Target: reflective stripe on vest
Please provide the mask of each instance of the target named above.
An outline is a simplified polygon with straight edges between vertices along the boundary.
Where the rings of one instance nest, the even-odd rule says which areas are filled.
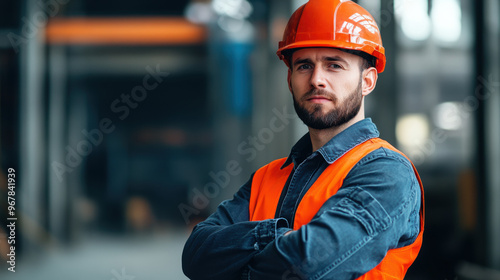
[[[355,165],[364,157],[373,151],[382,147],[395,151],[407,157],[381,138],[373,138],[362,143],[353,148],[327,167],[305,194],[297,207],[294,219],[293,229],[297,230],[302,226],[310,222],[324,203],[340,189],[344,179]],[[287,158],[283,158],[272,162],[256,171],[253,177],[249,208],[250,221],[273,219],[275,215],[281,193],[293,168],[293,163],[280,170]],[[364,280],[373,279],[403,279],[409,266],[414,262],[421,247],[424,227],[424,203],[423,186],[416,169],[412,164],[417,179],[421,189],[420,231],[415,241],[407,246],[389,250],[383,260],[374,268],[359,278]]]

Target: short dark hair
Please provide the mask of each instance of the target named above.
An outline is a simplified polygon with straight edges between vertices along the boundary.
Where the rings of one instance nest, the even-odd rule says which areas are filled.
[[[356,50],[344,49],[339,49],[339,50],[352,54],[359,56],[362,58],[363,58],[363,62],[361,66],[361,69],[362,71],[367,69],[371,67],[375,67],[376,63],[376,58],[373,56],[361,51]]]
[[[371,67],[375,67],[377,59],[373,56],[366,53],[358,50],[353,50],[347,49],[335,48],[341,51],[345,52],[359,56],[363,59],[363,61],[360,67],[360,70],[363,71]],[[284,55],[284,60],[287,60],[289,64],[290,69],[292,69],[292,56],[295,51],[302,49],[303,48],[295,48],[297,49],[292,49],[284,50],[282,53],[283,57]]]

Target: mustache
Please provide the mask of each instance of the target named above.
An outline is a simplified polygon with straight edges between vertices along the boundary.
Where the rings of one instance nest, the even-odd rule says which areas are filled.
[[[327,98],[335,102],[337,101],[337,100],[336,96],[323,89],[319,89],[315,88],[305,93],[303,97],[300,99],[305,100],[306,100],[312,97],[313,96],[319,96]]]

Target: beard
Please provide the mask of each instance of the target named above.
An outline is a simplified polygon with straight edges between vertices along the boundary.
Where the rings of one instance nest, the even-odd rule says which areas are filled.
[[[321,89],[314,89],[306,93],[302,98],[303,101],[314,95],[318,95],[327,97],[331,99],[335,107],[328,112],[323,113],[323,106],[320,104],[313,104],[313,108],[309,110],[303,106],[296,100],[295,96],[292,93],[295,110],[298,116],[303,122],[306,125],[311,128],[321,130],[339,126],[345,124],[357,115],[362,105],[362,82],[360,78],[357,88],[347,96],[347,97],[341,104],[337,97]]]

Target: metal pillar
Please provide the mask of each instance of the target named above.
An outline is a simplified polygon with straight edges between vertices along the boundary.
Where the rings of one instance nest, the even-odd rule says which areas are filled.
[[[498,171],[500,167],[500,110],[500,79],[498,46],[500,25],[498,17],[499,7],[498,1],[490,0],[475,1],[475,37],[476,47],[475,51],[476,61],[476,83],[473,95],[478,101],[478,108],[476,117],[477,153],[477,166],[476,170],[478,187],[478,230],[476,236],[476,258],[478,262],[489,267],[500,269],[500,241],[498,237],[500,233],[500,175]]]
[[[500,56],[498,50],[498,42],[500,42],[500,20],[498,16],[500,13],[500,3],[495,0],[486,0],[484,8],[484,19],[485,41],[484,50],[486,54],[484,79],[479,81],[484,87],[485,110],[484,114],[485,128],[485,158],[486,176],[485,180],[487,188],[487,222],[488,260],[488,266],[496,269],[500,269],[500,241],[498,237],[500,236],[500,172],[500,129]]]
[[[25,241],[33,241],[36,245],[41,237],[41,232],[32,228],[45,227],[44,202],[44,190],[46,177],[45,170],[45,123],[44,96],[43,92],[44,84],[44,26],[29,26],[25,24],[21,29],[27,39],[26,43],[21,46],[20,59],[20,155],[19,185],[20,224],[29,238]],[[25,0],[26,19],[30,20],[34,18],[40,7],[36,4],[36,0]],[[29,247],[34,244],[25,244]]]
[[[49,117],[48,128],[48,154],[49,166],[56,162],[65,165],[65,134],[66,112],[65,108],[66,84],[66,55],[64,46],[51,46],[49,50],[49,110],[48,119]],[[64,239],[65,235],[65,226],[67,211],[65,205],[67,198],[68,174],[50,168],[48,171],[48,212],[50,232],[59,240]]]
[[[221,200],[229,198],[249,177],[248,165],[242,154],[238,150],[238,146],[250,133],[250,120],[252,105],[252,70],[249,64],[251,51],[254,47],[254,25],[243,19],[239,30],[232,30],[227,26],[219,24],[219,21],[210,25],[209,60],[209,92],[213,113],[213,129],[215,137],[214,156],[214,162],[211,172],[216,173],[221,170],[225,170],[230,162],[236,161],[241,171],[230,177],[229,187],[223,189],[218,197],[210,201],[210,213],[214,210]]]
[[[391,143],[396,143],[395,129],[396,125],[396,120],[398,112],[394,109],[398,107],[397,89],[398,91],[396,64],[397,43],[396,42],[396,23],[394,13],[394,0],[381,0],[380,10],[380,14],[384,16],[380,21],[381,34],[386,52],[387,65],[384,71],[379,77],[376,89],[369,97],[376,104],[374,114],[372,117],[377,125],[382,138]]]

